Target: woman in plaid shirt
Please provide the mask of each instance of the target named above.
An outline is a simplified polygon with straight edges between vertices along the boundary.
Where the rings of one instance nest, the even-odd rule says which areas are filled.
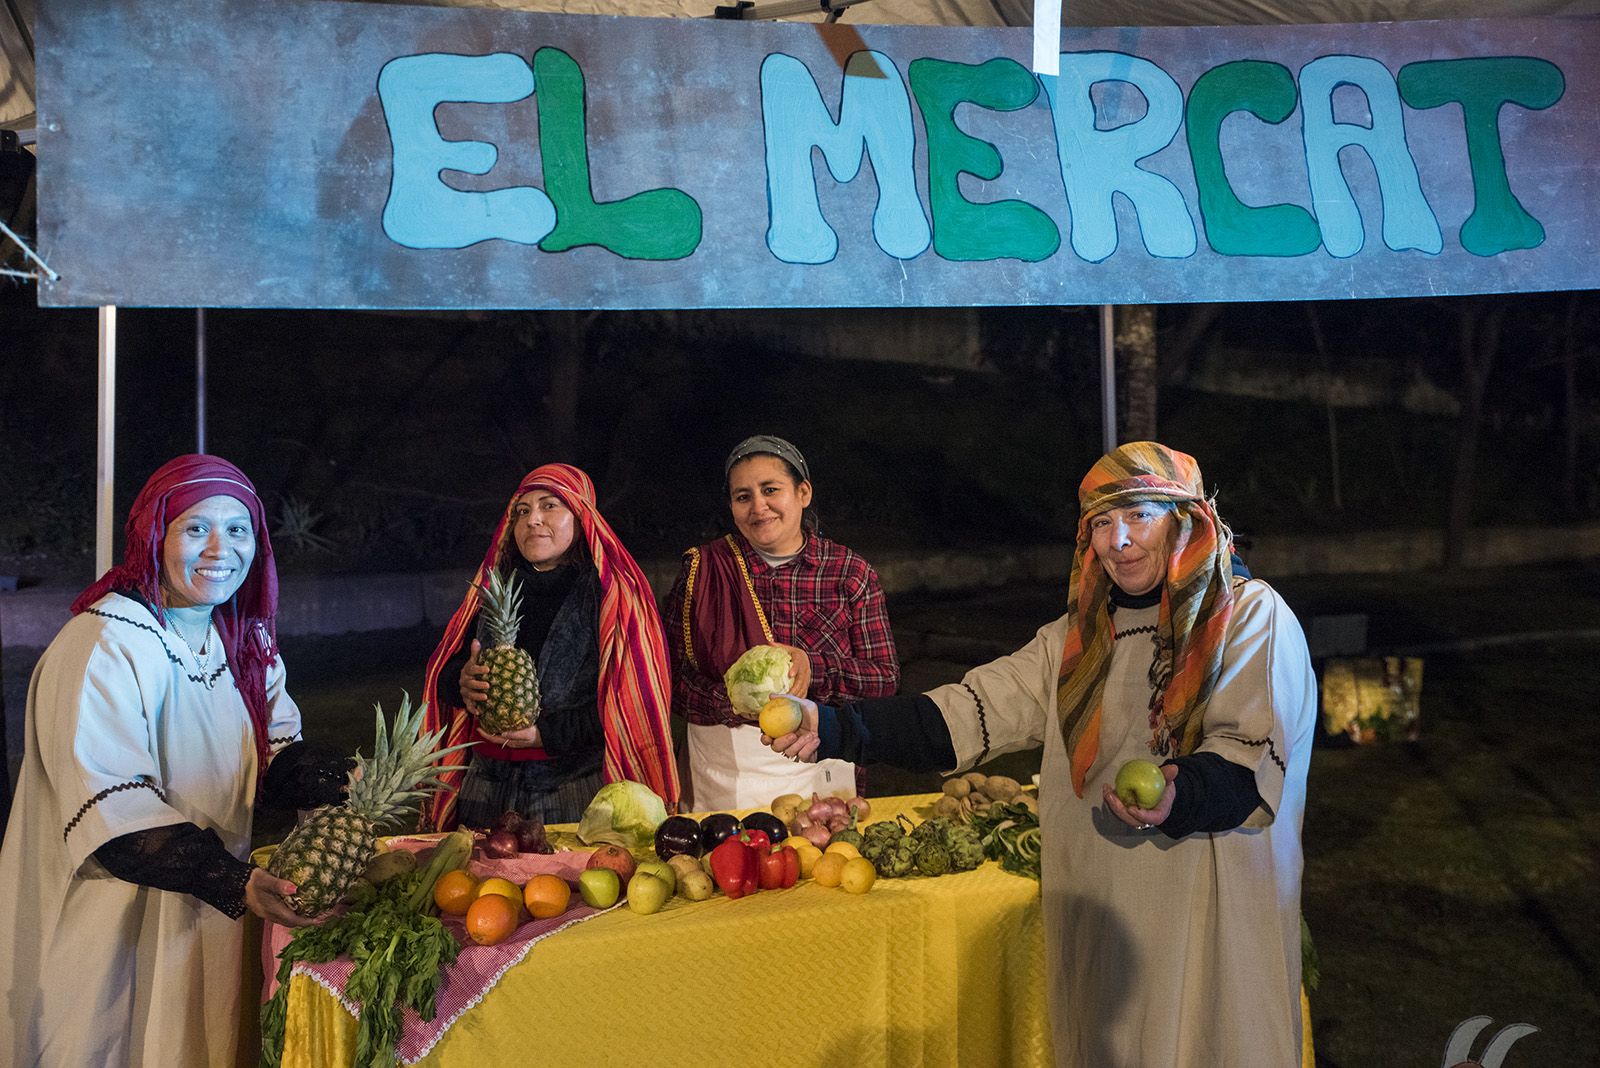
[[[782,438],[761,434],[741,442],[724,462],[729,505],[736,533],[685,552],[683,568],[664,609],[665,625],[673,659],[673,711],[687,718],[693,808],[701,811],[765,806],[783,793],[851,794],[857,789],[854,765],[836,760],[797,765],[762,745],[760,729],[732,712],[722,674],[748,647],[768,643],[785,649],[793,660],[793,693],[824,703],[893,695],[899,683],[899,666],[881,587],[874,569],[855,552],[819,535],[809,508],[814,494],[808,467],[799,450]]]

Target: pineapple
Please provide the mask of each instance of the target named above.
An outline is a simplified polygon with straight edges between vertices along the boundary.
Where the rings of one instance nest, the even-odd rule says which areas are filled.
[[[483,590],[482,610],[487,643],[479,652],[479,663],[488,670],[488,695],[479,718],[479,728],[487,734],[502,734],[534,726],[540,710],[540,693],[535,665],[529,653],[516,645],[521,623],[521,591],[518,579],[512,573],[508,579],[498,571],[492,571]]]
[[[376,742],[371,761],[357,754],[345,804],[318,807],[278,846],[267,867],[272,875],[294,882],[299,890],[285,899],[301,916],[316,916],[337,903],[364,871],[376,853],[376,831],[399,821],[411,809],[411,803],[439,785],[436,765],[443,755],[466,746],[435,750],[444,731],[421,735],[426,704],[411,709],[409,695],[404,696],[391,734],[380,706],[376,706]]]

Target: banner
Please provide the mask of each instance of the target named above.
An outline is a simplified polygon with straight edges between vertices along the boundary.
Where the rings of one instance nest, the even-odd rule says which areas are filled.
[[[1600,287],[1599,19],[1531,19],[1332,26],[1063,29],[1057,76],[1033,74],[1031,30],[668,20],[346,4],[199,0],[51,0],[38,15],[40,249],[61,279],[40,285],[41,304],[368,308],[872,307],[1362,298]]]

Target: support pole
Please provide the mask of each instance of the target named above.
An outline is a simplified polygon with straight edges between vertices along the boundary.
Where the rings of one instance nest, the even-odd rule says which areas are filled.
[[[206,336],[206,314],[204,308],[196,308],[196,453],[206,453],[206,372],[207,359]]]
[[[97,452],[95,576],[103,575],[112,565],[114,526],[113,498],[114,482],[116,325],[117,306],[108,305],[99,307]]]
[[[1102,390],[1102,453],[1109,453],[1117,447],[1117,420],[1114,306],[1109,304],[1100,305],[1101,372]]]

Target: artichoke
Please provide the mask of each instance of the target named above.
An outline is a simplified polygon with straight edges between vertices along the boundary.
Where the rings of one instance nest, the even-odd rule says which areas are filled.
[[[923,844],[915,853],[915,867],[922,875],[934,877],[946,874],[951,871],[952,866],[950,852],[942,845],[932,840]]]
[[[952,827],[944,843],[948,851],[953,870],[960,872],[974,870],[982,864],[985,858],[981,836],[974,828],[964,825]]]
[[[845,842],[855,847],[859,853],[863,850],[864,843],[863,836],[854,829],[846,829],[835,833],[829,839],[829,845],[840,842]]]
[[[862,834],[863,840],[869,843],[880,840],[894,842],[905,836],[904,830],[897,821],[880,821],[867,826]]]
[[[886,878],[897,878],[910,874],[915,868],[916,850],[909,840],[903,836],[898,842],[888,843],[881,843],[871,859],[879,876]]]

